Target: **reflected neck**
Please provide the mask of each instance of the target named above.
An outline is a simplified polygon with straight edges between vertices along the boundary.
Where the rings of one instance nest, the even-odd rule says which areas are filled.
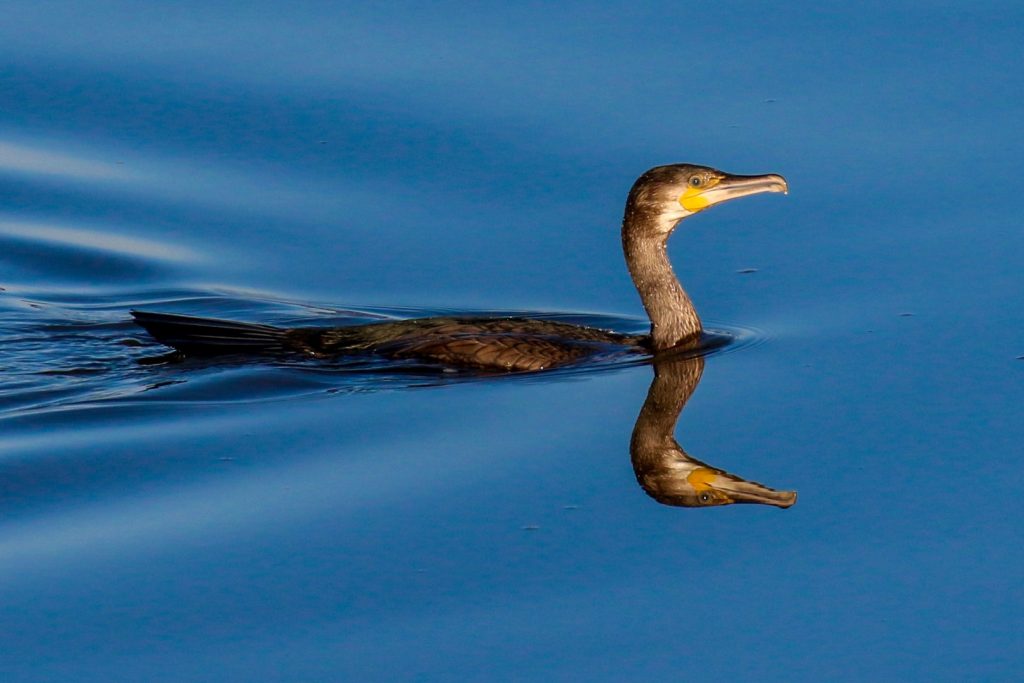
[[[692,358],[672,357],[666,361],[654,362],[654,379],[649,389],[647,397],[635,424],[631,440],[631,450],[635,450],[634,459],[645,449],[649,451],[672,447],[679,448],[674,438],[674,433],[681,411],[699,384],[704,366],[704,357],[697,356]]]
[[[651,226],[639,225],[645,220],[634,213],[627,216],[622,229],[623,247],[628,268],[646,311],[651,321],[651,342],[654,351],[663,350],[698,340],[702,331],[702,325],[693,303],[676,278],[667,254],[668,232],[644,229]]]

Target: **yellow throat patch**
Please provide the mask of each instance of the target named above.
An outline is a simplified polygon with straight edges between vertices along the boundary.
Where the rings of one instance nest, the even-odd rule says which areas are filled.
[[[680,205],[686,210],[692,213],[698,212],[710,206],[710,201],[702,194],[710,187],[706,186],[697,187],[687,186],[686,190],[682,194],[679,199]]]

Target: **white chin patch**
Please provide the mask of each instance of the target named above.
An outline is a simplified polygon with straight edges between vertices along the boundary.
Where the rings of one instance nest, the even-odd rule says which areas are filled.
[[[658,218],[658,224],[660,232],[669,232],[676,227],[679,221],[693,214],[694,213],[679,207],[678,209],[662,213]]]

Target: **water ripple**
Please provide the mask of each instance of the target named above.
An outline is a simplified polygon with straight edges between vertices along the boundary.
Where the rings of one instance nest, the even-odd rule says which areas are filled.
[[[101,229],[97,230],[43,223],[4,219],[0,217],[0,237],[31,243],[37,242],[46,243],[43,248],[52,247],[100,252],[107,252],[118,255],[165,261],[191,261],[198,257],[192,250],[152,240],[118,234]]]
[[[108,163],[69,154],[65,151],[57,152],[37,147],[17,144],[0,140],[0,171],[14,172],[21,174],[37,174],[89,180],[121,180],[131,176],[123,166]]]
[[[62,410],[75,406],[147,403],[217,404],[277,400],[299,396],[351,393],[449,385],[458,382],[509,379],[551,382],[645,364],[651,360],[646,356],[611,354],[572,366],[536,373],[507,374],[448,368],[413,360],[397,361],[365,357],[330,360],[231,357],[172,360],[166,349],[133,324],[126,311],[139,305],[204,316],[242,319],[286,326],[336,326],[378,320],[457,314],[532,317],[637,333],[645,329],[646,321],[599,314],[522,311],[458,311],[447,309],[375,308],[365,309],[293,302],[283,298],[253,296],[231,291],[195,290],[139,290],[115,292],[103,298],[56,291],[29,299],[16,296],[13,292],[0,292],[0,314],[5,320],[0,337],[5,349],[4,383],[0,387],[0,418],[26,412]],[[701,353],[719,353],[759,343],[765,335],[753,329],[716,325],[709,330],[711,343]]]

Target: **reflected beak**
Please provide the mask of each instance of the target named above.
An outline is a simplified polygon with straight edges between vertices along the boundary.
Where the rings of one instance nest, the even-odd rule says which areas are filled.
[[[696,212],[717,204],[734,199],[762,193],[781,193],[788,194],[788,185],[786,181],[781,175],[772,174],[750,176],[736,175],[726,175],[716,183],[704,188],[689,187],[680,199],[680,203],[687,211]]]
[[[754,482],[731,478],[727,476],[719,475],[709,482],[710,487],[728,496],[733,503],[765,504],[787,509],[796,502],[797,496],[796,491],[779,491]]]

